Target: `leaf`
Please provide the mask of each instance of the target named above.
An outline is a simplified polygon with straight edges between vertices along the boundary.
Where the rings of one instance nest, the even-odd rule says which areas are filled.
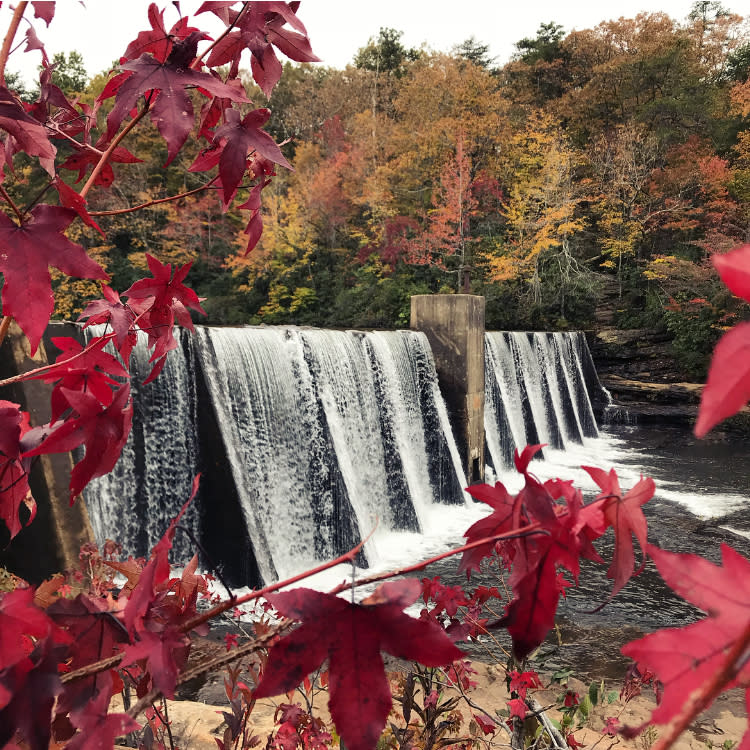
[[[176,268],[173,275],[171,264],[162,264],[155,258],[147,253],[146,257],[153,278],[140,279],[123,294],[134,300],[142,300],[148,303],[139,315],[139,326],[148,333],[148,344],[155,349],[150,361],[160,360],[154,368],[163,366],[163,359],[170,350],[176,348],[177,344],[173,334],[173,327],[176,322],[192,331],[193,325],[187,307],[205,315],[197,294],[182,283],[190,269],[192,262]],[[151,381],[156,374],[153,370],[147,381]]]
[[[119,294],[109,286],[103,284],[102,291],[104,298],[90,302],[81,314],[77,320],[88,319],[83,327],[99,324],[109,324],[115,334],[116,346],[122,357],[124,363],[128,363],[132,349],[136,342],[136,333],[133,328],[135,319],[135,315],[130,308],[121,302]]]
[[[122,64],[123,73],[116,77],[99,97],[99,102],[116,93],[115,104],[107,119],[106,143],[112,139],[126,116],[137,103],[140,96],[151,92],[151,118],[168,145],[168,154],[165,166],[170,163],[185,142],[194,124],[193,106],[186,90],[187,86],[198,87],[214,96],[227,98],[239,102],[248,102],[246,96],[238,92],[237,88],[228,85],[208,74],[168,62],[162,63],[149,54],[143,54],[136,60]]]
[[[187,26],[187,18],[180,18],[168,33],[164,24],[164,10],[159,10],[155,3],[151,3],[148,8],[148,19],[151,26],[151,30],[139,32],[135,40],[129,43],[123,55],[123,59],[130,60],[134,59],[145,53],[150,53],[160,62],[166,61],[172,48],[172,39],[183,39],[198,29]]]
[[[297,17],[295,3],[267,2],[260,5],[251,6],[241,15],[228,9],[223,3],[212,4],[204,3],[198,12],[211,10],[227,24],[235,25],[238,29],[229,33],[214,45],[206,62],[211,67],[230,64],[229,75],[234,78],[239,70],[241,55],[246,48],[251,52],[251,67],[254,79],[267,98],[281,77],[282,67],[271,45],[275,45],[289,58],[299,62],[316,62],[320,60],[312,52],[304,25]],[[287,23],[297,31],[283,28]]]
[[[712,259],[713,264],[719,273],[722,280],[732,293],[750,303],[750,244],[746,244],[724,254],[713,254]]]
[[[445,665],[463,656],[440,627],[432,621],[413,619],[401,611],[418,599],[422,586],[415,578],[382,584],[370,598],[357,605],[331,595],[303,588],[268,596],[268,600],[283,616],[303,621],[300,626],[272,647],[263,679],[253,695],[258,698],[281,694],[293,689],[310,673],[317,669],[325,659],[329,659],[329,707],[338,732],[349,750],[372,750],[380,736],[391,707],[391,694],[380,653],[381,649],[400,658],[416,660],[428,666]]]
[[[706,385],[702,393],[698,416],[694,430],[697,437],[703,437],[719,422],[737,413],[750,400],[750,322],[743,322],[736,325],[723,336],[714,349]]]
[[[596,498],[603,500],[602,512],[607,525],[612,527],[615,535],[613,559],[606,574],[615,581],[609,599],[616,595],[633,575],[637,575],[645,565],[647,538],[647,522],[640,507],[653,497],[655,486],[653,479],[641,477],[638,483],[623,496],[617,475],[612,468],[609,473],[595,467],[582,466],[602,491]],[[635,571],[635,559],[632,540],[633,536],[637,539],[643,554],[643,560],[639,569]]]
[[[271,113],[269,109],[259,109],[251,111],[242,119],[236,110],[230,109],[225,112],[225,124],[216,130],[214,141],[225,140],[219,163],[219,172],[222,182],[225,207],[230,203],[246,170],[247,155],[252,151],[256,151],[271,162],[279,164],[291,170],[291,166],[281,152],[279,147],[270,135],[260,128],[267,122]]]
[[[653,671],[664,687],[662,700],[653,712],[649,722],[667,724],[682,711],[688,697],[692,696],[720,671],[730,650],[746,629],[750,619],[750,562],[729,546],[721,544],[722,565],[717,565],[696,555],[671,553],[649,544],[648,551],[664,581],[680,596],[706,613],[705,619],[681,628],[665,628],[622,646],[622,653],[636,661],[639,669]],[[750,679],[750,665],[742,654],[736,666],[739,670],[736,678],[723,685],[722,689],[728,689],[739,683],[746,688]],[[741,747],[746,747],[750,737],[746,731]],[[746,700],[750,701],[750,691],[746,690]]]
[[[75,182],[81,182],[88,168],[96,165],[102,157],[102,152],[90,145],[74,147],[74,153],[58,166],[62,169],[79,170]],[[114,172],[109,162],[126,163],[137,163],[143,161],[136,157],[123,147],[118,146],[113,151],[104,167],[95,180],[95,184],[107,187],[114,182]]]
[[[34,10],[34,17],[42,19],[48,27],[54,17],[56,4],[54,0],[32,0],[31,4]]]
[[[0,747],[4,747],[19,729],[31,750],[46,750],[49,745],[51,714],[56,697],[62,689],[58,673],[58,662],[63,660],[71,636],[57,627],[44,611],[34,605],[34,589],[26,588],[0,595],[0,697]]]
[[[106,237],[104,233],[88,212],[86,206],[86,200],[80,196],[81,195],[71,188],[58,176],[55,180],[54,183],[59,195],[61,204],[67,208],[73,209],[85,224],[93,228],[99,232],[102,237]]]
[[[111,611],[106,599],[80,594],[73,599],[60,598],[49,606],[47,613],[57,625],[65,628],[72,637],[67,664],[72,671],[113,655],[116,649],[115,644],[127,641],[127,633]],[[95,701],[101,692],[110,698],[113,681],[111,672],[103,672],[66,684],[56,707],[57,713],[64,714],[84,708],[91,701]],[[109,602],[114,605],[110,598]]]
[[[54,307],[54,303],[48,266],[54,266],[70,276],[97,279],[109,279],[101,267],[87,255],[83,247],[68,240],[64,232],[76,215],[75,211],[62,207],[40,204],[32,210],[30,219],[20,226],[16,224],[4,213],[0,213],[0,270],[6,279],[2,291],[3,313],[14,317],[27,335],[33,354],[45,330]]]
[[[31,496],[28,480],[28,465],[20,459],[23,417],[19,405],[8,401],[0,400],[0,518],[4,521],[12,540],[20,531],[24,525],[28,525],[35,516],[36,506]],[[19,513],[22,503],[26,505],[31,516],[22,524]],[[2,651],[0,647],[0,666],[2,663]]]
[[[64,394],[71,391],[84,392],[94,396],[103,406],[109,406],[113,398],[113,386],[117,387],[121,383],[114,378],[128,378],[129,374],[115,357],[102,350],[107,342],[106,338],[96,338],[84,348],[77,340],[70,337],[53,337],[50,342],[61,351],[52,366],[38,374],[30,373],[28,379],[40,379],[48,383],[56,383],[51,398],[52,409],[51,421],[55,423],[71,405]]]
[[[56,149],[49,139],[46,129],[32,117],[28,115],[19,101],[6,87],[0,85],[0,128],[10,133],[23,151],[30,155],[39,157],[41,165],[50,175],[54,177],[54,160],[56,153]]]
[[[38,447],[26,452],[23,456],[31,456],[49,453],[70,451],[82,444],[85,448],[85,455],[75,466],[71,474],[70,489],[72,503],[90,481],[111,471],[120,455],[131,429],[133,410],[129,385],[125,384],[116,391],[109,406],[103,407],[96,397],[88,393],[61,389],[64,396],[76,412],[76,416],[50,426],[51,431]]]
[[[80,730],[65,746],[66,750],[100,750],[114,746],[116,738],[140,729],[140,725],[128,715],[123,713],[108,713],[110,696],[104,692],[100,692],[92,702],[70,714],[72,724]]]

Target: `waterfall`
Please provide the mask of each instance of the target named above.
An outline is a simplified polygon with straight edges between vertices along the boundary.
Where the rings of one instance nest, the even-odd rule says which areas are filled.
[[[598,436],[598,432],[589,390],[601,390],[584,336],[581,332],[567,333],[485,332],[485,424],[487,464],[497,472],[512,465],[513,450],[529,444],[543,443],[557,449],[563,449],[588,437]]]
[[[337,556],[368,536],[359,564],[376,563],[390,534],[427,531],[435,504],[464,503],[465,480],[438,385],[429,345],[423,334],[409,331],[367,333],[279,327],[241,328],[198,328],[194,337],[183,333],[180,349],[170,353],[164,373],[151,384],[134,392],[135,414],[133,433],[113,474],[92,483],[85,493],[99,541],[111,535],[125,542],[127,553],[145,555],[188,495],[193,475],[202,470],[204,479],[189,520],[213,564],[219,564],[238,583],[277,580]],[[133,359],[138,379],[148,373],[148,352],[140,341]],[[138,518],[124,534],[122,518]]]
[[[110,537],[122,543],[126,554],[145,555],[160,539],[169,523],[190,495],[193,478],[200,468],[200,444],[197,426],[195,369],[192,365],[192,337],[182,330],[175,332],[181,345],[169,354],[163,372],[154,384],[142,385],[151,370],[145,334],[140,334],[130,362],[132,375],[131,382],[134,407],[133,427],[120,459],[110,473],[91,482],[84,493],[95,536],[101,542]],[[175,559],[183,559],[194,546],[188,536],[178,533],[174,540]],[[197,504],[188,510],[181,524],[198,533],[199,522]],[[104,333],[104,326],[95,326],[85,331],[88,338]]]
[[[200,490],[182,524],[202,546],[204,568],[219,568],[233,586],[284,578],[338,556],[367,538],[357,564],[379,566],[397,546],[447,533],[457,513],[473,511],[463,489],[466,483],[426,336],[413,331],[367,332],[281,327],[197,328],[195,335],[177,331],[180,346],[168,356],[163,374],[147,387],[141,384],[151,368],[144,335],[132,357],[134,406],[133,430],[114,472],[91,483],[84,494],[98,541],[113,537],[123,542],[127,554],[146,556],[189,495],[194,475],[202,473]],[[497,472],[512,465],[513,450],[538,441],[562,449],[598,433],[589,394],[596,375],[582,333],[486,333],[485,359],[485,423],[487,464]],[[195,546],[188,534],[177,533],[173,561],[185,562]],[[447,515],[439,509],[450,504],[461,506]]]

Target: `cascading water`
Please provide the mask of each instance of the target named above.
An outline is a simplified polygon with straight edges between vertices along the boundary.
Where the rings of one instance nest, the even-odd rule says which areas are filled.
[[[151,370],[145,334],[141,334],[131,360],[131,383],[134,407],[133,427],[121,457],[112,472],[91,482],[85,493],[87,506],[96,538],[101,542],[108,538],[115,539],[122,543],[127,554],[144,555],[159,541],[169,523],[190,495],[193,478],[199,471],[201,449],[197,424],[197,409],[195,369],[192,365],[192,342],[189,334],[176,330],[181,345],[169,355],[163,371],[156,384],[142,385]],[[177,534],[174,541],[175,559],[182,559],[194,546],[187,535]],[[195,505],[188,510],[181,524],[197,534],[200,523],[198,509]],[[93,326],[85,332],[89,336],[102,335],[104,326]]]
[[[591,382],[593,369],[584,335],[580,332],[566,333],[486,332],[485,337],[485,430],[487,450],[487,463],[496,474],[512,465],[513,450],[529,444],[544,443],[560,450],[582,442],[584,437],[596,437],[598,432],[588,389],[598,387],[598,380]]]
[[[170,354],[166,370],[155,382],[136,391],[136,428],[114,473],[92,484],[85,494],[99,540],[115,535],[131,554],[145,555],[188,496],[193,475],[202,470],[205,476],[191,518],[212,561],[226,569],[239,568],[266,581],[286,576],[343,553],[376,529],[366,544],[360,563],[378,561],[385,538],[396,531],[429,532],[435,504],[465,502],[462,488],[466,484],[440,393],[429,347],[423,334],[412,332],[347,332],[291,328],[198,329],[196,336],[183,335],[181,349]],[[139,379],[148,372],[147,353],[141,342],[134,355]],[[220,541],[233,532],[236,538],[231,554]],[[122,518],[139,519],[124,534]],[[234,582],[253,582],[249,573]],[[245,528],[244,535],[235,533],[238,521]]]

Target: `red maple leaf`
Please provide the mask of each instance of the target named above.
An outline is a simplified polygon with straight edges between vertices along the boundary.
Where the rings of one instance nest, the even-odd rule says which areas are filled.
[[[735,326],[725,334],[714,349],[706,385],[703,391],[695,431],[696,436],[702,437],[716,424],[740,410],[750,400],[750,323],[744,322]],[[750,302],[750,243],[723,254],[714,254],[712,260],[723,281],[733,294]]]
[[[583,466],[602,491],[596,498],[603,500],[602,511],[606,523],[613,528],[615,536],[613,559],[607,573],[608,577],[614,579],[613,589],[609,598],[615,596],[633,575],[637,575],[645,565],[647,537],[647,521],[641,509],[642,505],[654,496],[655,487],[653,479],[642,477],[636,485],[623,495],[617,475],[613,469],[608,473],[601,469]],[[632,539],[633,535],[639,543],[643,556],[641,566],[635,571],[635,559]]]
[[[42,19],[48,27],[54,17],[56,4],[54,0],[32,0],[31,4],[34,10],[34,17]]]
[[[187,86],[198,87],[212,95],[242,102],[248,102],[247,98],[234,87],[228,85],[206,73],[194,70],[175,62],[161,62],[149,54],[143,54],[138,59],[121,65],[124,72],[111,81],[100,96],[99,101],[116,94],[115,104],[107,119],[107,129],[104,139],[108,143],[118,130],[123,120],[137,103],[140,96],[149,93],[152,120],[167,143],[168,153],[165,166],[171,162],[186,140],[194,124],[194,112],[191,100],[186,90]]]
[[[60,598],[48,607],[47,613],[57,625],[64,627],[73,638],[66,663],[69,669],[74,670],[111,656],[116,650],[115,644],[127,641],[126,631],[110,610],[106,599],[80,594],[73,599]],[[112,672],[103,672],[65,684],[63,693],[58,700],[56,710],[59,715],[82,709],[89,701],[96,700],[100,693],[105,693],[109,699],[114,684]]]
[[[5,281],[2,292],[3,313],[14,317],[28,337],[32,353],[36,351],[54,308],[54,300],[48,266],[55,266],[69,276],[97,279],[109,279],[100,265],[88,256],[83,247],[68,240],[64,232],[75,217],[77,212],[63,207],[40,204],[32,210],[30,219],[19,226],[4,213],[0,213],[0,270],[4,275]]]
[[[650,669],[664,686],[663,697],[648,722],[667,724],[682,712],[688,697],[693,697],[723,669],[729,652],[746,630],[750,621],[750,562],[728,545],[722,544],[722,565],[717,565],[696,555],[671,553],[649,544],[648,551],[664,581],[680,596],[707,613],[706,618],[681,628],[666,628],[624,645],[621,653],[634,659],[642,673]],[[739,653],[733,676],[721,689],[728,689],[739,684],[747,689],[750,684],[750,668],[745,655]],[[741,747],[748,747],[750,735],[746,732]],[[746,700],[750,701],[750,687],[746,692]]]
[[[51,715],[55,699],[62,689],[58,673],[58,663],[64,659],[71,636],[57,627],[44,611],[34,605],[34,589],[27,588],[0,595],[0,686],[0,747],[5,747],[18,730],[31,750],[45,750],[49,746]]]
[[[442,629],[432,621],[414,619],[401,611],[418,599],[421,591],[421,583],[413,578],[383,584],[362,604],[353,604],[335,596],[302,588],[269,596],[268,600],[284,616],[303,621],[301,625],[272,648],[264,676],[254,695],[258,698],[281,694],[293,689],[328,657],[329,661],[330,712],[340,735],[350,750],[372,750],[380,736],[391,707],[391,694],[380,651],[385,651],[400,658],[416,660],[428,666],[446,665],[463,656]]]
[[[86,207],[86,200],[78,193],[69,186],[58,176],[54,182],[60,198],[61,205],[74,210],[85,224],[93,228],[99,232],[102,237],[105,237],[104,232],[90,215]]]
[[[129,43],[120,61],[131,60],[139,57],[145,53],[150,53],[160,62],[166,61],[172,49],[173,39],[184,39],[197,30],[187,25],[187,19],[183,17],[178,20],[167,33],[164,23],[164,10],[159,10],[155,3],[150,3],[148,10],[148,19],[151,26],[150,30],[139,32],[135,40]]]
[[[64,421],[49,426],[49,434],[35,449],[26,452],[24,456],[70,451],[82,444],[85,448],[85,455],[75,466],[71,474],[70,489],[72,503],[90,481],[111,471],[118,459],[130,432],[133,411],[129,385],[125,384],[115,392],[110,405],[104,407],[94,395],[84,392],[61,389],[62,394],[77,414]]]
[[[51,421],[54,422],[71,406],[64,394],[71,391],[86,392],[96,397],[102,405],[107,406],[112,403],[113,393],[112,386],[119,386],[120,382],[116,378],[129,378],[128,372],[116,358],[103,350],[107,342],[107,338],[96,338],[84,348],[81,343],[71,337],[55,337],[50,340],[61,351],[53,366],[36,375],[30,374],[29,379],[39,378],[48,383],[56,383],[51,399]]]

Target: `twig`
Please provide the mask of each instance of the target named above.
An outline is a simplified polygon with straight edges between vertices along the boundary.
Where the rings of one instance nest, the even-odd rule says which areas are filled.
[[[126,214],[147,208],[155,205],[172,201],[178,200],[209,189],[218,178],[218,174],[207,183],[199,187],[179,194],[162,198],[150,200],[139,205],[122,209],[89,212],[89,216],[110,216]]]
[[[544,708],[533,698],[530,697],[526,699],[527,705],[539,720],[555,746],[561,750],[568,750],[568,745],[564,738],[558,729],[556,729],[547,715]]]

